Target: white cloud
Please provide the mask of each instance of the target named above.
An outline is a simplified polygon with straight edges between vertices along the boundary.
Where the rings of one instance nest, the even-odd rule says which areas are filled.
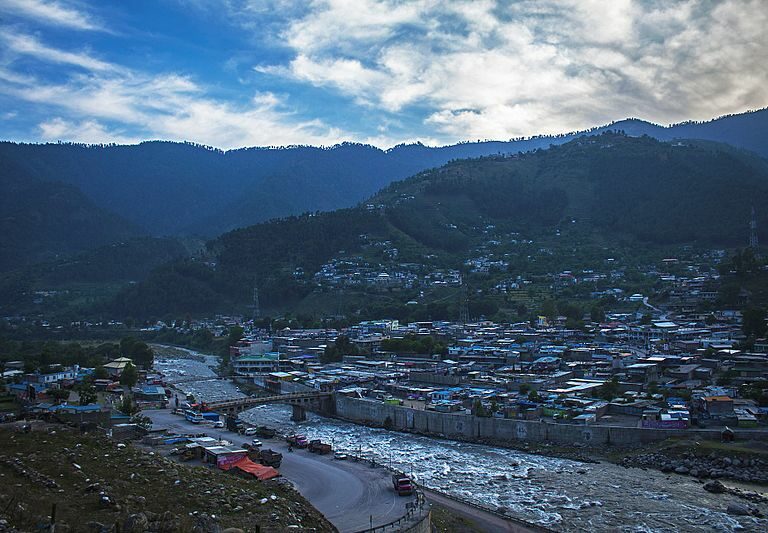
[[[81,67],[85,69],[98,71],[117,70],[116,66],[83,53],[76,53],[59,50],[45,45],[33,36],[4,30],[0,30],[0,41],[4,41],[8,50],[16,54],[33,56],[41,60],[54,63],[67,64]]]
[[[328,0],[313,2],[302,16],[285,26],[280,36],[296,53],[288,64],[258,67],[258,71],[333,90],[388,114],[427,108],[424,120],[444,142],[469,138],[505,138],[578,129],[634,115],[662,123],[691,119],[699,120],[768,105],[768,31],[768,10],[762,0],[647,2],[624,0],[546,0],[513,2],[473,1],[441,2],[425,0],[410,2],[359,0]]]
[[[94,120],[86,120],[79,122],[69,121],[59,117],[55,117],[38,125],[42,139],[46,141],[66,141],[93,144],[107,143],[112,142],[124,144],[137,143],[140,139],[133,137],[127,136],[118,131],[111,131],[102,124]]]
[[[0,11],[9,12],[33,19],[43,23],[78,30],[103,30],[105,29],[88,14],[62,2],[38,0],[0,0]]]
[[[6,33],[0,37],[9,43],[14,54],[30,55],[43,62],[76,66],[82,70],[70,72],[63,82],[54,82],[13,70],[13,61],[4,67],[0,66],[0,92],[22,101],[38,104],[41,109],[50,109],[55,118],[43,120],[37,127],[42,138],[48,140],[65,140],[90,143],[131,142],[142,139],[186,140],[224,148],[260,145],[316,144],[331,145],[348,138],[340,129],[331,127],[316,119],[304,119],[296,115],[279,95],[268,92],[255,92],[250,100],[241,104],[220,100],[208,95],[205,88],[188,77],[173,73],[151,74],[96,59],[86,54],[68,52],[50,47],[31,37]]]

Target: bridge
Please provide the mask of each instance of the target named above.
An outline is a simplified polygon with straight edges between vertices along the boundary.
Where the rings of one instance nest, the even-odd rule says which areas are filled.
[[[250,397],[219,401],[206,403],[208,410],[231,415],[247,410],[259,405],[274,403],[283,403],[291,405],[293,410],[291,420],[296,421],[306,421],[306,410],[331,412],[333,404],[333,392],[311,392],[302,392],[256,397]]]

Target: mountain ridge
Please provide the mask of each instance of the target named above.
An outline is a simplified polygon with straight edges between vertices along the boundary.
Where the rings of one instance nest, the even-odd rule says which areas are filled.
[[[138,316],[185,312],[211,312],[248,306],[252,284],[258,283],[262,305],[297,302],[313,291],[310,275],[331,258],[373,252],[370,243],[384,243],[398,250],[398,261],[435,263],[447,268],[460,268],[472,250],[486,241],[488,227],[500,235],[523,234],[538,238],[564,231],[600,236],[602,241],[633,242],[642,248],[695,243],[706,246],[734,246],[745,241],[750,203],[768,204],[768,161],[726,145],[697,141],[671,142],[607,132],[526,154],[459,160],[392,184],[359,205],[330,212],[289,217],[235,230],[208,242],[206,258],[169,264],[154,271],[147,280],[124,292],[116,302],[116,311]],[[189,295],[176,301],[175,294]]]
[[[355,205],[390,183],[430,168],[438,167],[452,160],[540,149],[570,141],[575,137],[622,129],[630,135],[649,135],[659,139],[692,138],[728,143],[768,157],[768,108],[701,122],[686,122],[669,126],[662,126],[637,119],[628,119],[578,132],[505,141],[470,142],[432,148],[419,143],[398,145],[387,150],[356,143],[343,143],[330,147],[295,146],[278,148],[243,148],[225,151],[199,145],[166,141],[149,141],[133,145],[30,144],[0,143],[0,163],[12,162],[29,174],[44,181],[56,179],[77,187],[99,206],[123,217],[155,236],[197,234],[209,237],[237,228],[275,218],[307,212],[330,210]]]

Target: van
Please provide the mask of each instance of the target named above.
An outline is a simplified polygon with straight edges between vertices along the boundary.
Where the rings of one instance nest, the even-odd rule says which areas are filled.
[[[243,434],[246,436],[252,436],[257,434],[257,428],[253,427],[250,427],[246,428]]]

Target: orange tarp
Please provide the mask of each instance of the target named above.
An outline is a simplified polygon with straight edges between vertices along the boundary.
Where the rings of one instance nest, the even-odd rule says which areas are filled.
[[[260,480],[266,480],[271,479],[280,475],[278,471],[275,468],[259,464],[252,461],[249,458],[245,457],[236,462],[223,467],[226,471],[235,468],[252,475]]]

